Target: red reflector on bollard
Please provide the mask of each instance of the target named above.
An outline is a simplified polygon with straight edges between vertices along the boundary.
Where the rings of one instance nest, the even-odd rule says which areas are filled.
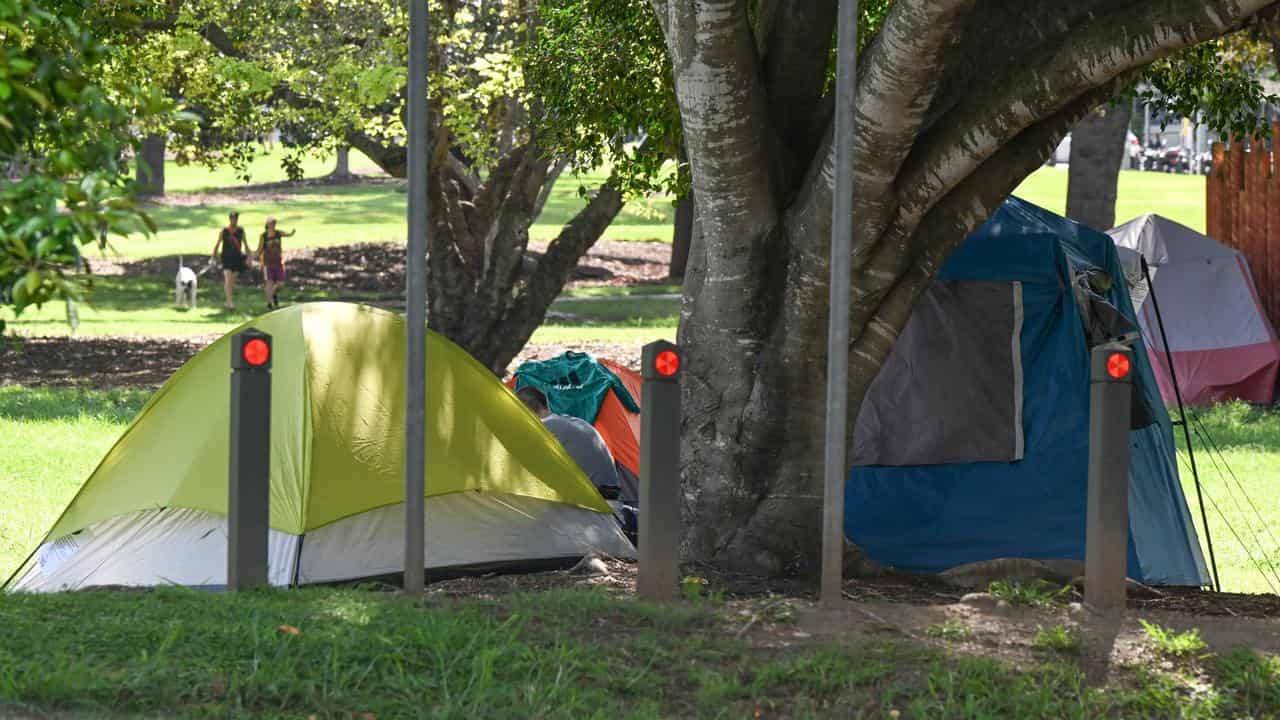
[[[256,367],[260,367],[266,364],[270,359],[271,348],[266,341],[260,338],[254,338],[246,342],[242,350],[242,354],[245,361],[250,365]]]
[[[1127,376],[1131,370],[1131,362],[1128,356],[1122,353],[1113,353],[1108,357],[1107,364],[1107,371],[1110,376],[1115,379],[1121,379]]]
[[[654,360],[654,369],[660,375],[666,377],[672,377],[679,371],[680,363],[679,355],[675,352],[670,350],[665,350],[657,354]]]

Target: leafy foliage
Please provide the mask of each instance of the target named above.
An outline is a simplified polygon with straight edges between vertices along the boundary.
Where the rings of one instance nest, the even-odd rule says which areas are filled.
[[[1040,629],[1032,638],[1032,643],[1035,648],[1071,655],[1078,654],[1080,650],[1080,639],[1077,634],[1061,625],[1056,625],[1052,627]]]
[[[1150,622],[1144,619],[1139,620],[1146,634],[1160,654],[1173,658],[1184,658],[1191,657],[1205,650],[1206,644],[1200,636],[1198,629],[1194,629],[1181,633],[1172,630]]]
[[[672,73],[658,21],[648,0],[583,0],[579,2],[541,0],[535,40],[520,49],[519,57],[525,68],[529,105],[538,109],[536,123],[540,143],[553,154],[568,158],[577,169],[588,169],[611,165],[617,170],[621,186],[633,195],[662,190],[682,193],[688,182],[687,166],[676,173],[664,172],[664,162],[676,156],[681,140],[679,113],[672,84]]]
[[[1155,62],[1147,70],[1135,93],[1156,114],[1179,117],[1195,117],[1199,113],[1204,123],[1215,131],[1245,136],[1258,132],[1267,133],[1269,129],[1259,111],[1265,103],[1280,103],[1280,97],[1265,92],[1258,78],[1265,67],[1266,49],[1243,32],[1234,35],[1205,42]]]
[[[1071,590],[1071,586],[1057,587],[1045,581],[1041,580],[1030,583],[1000,580],[990,583],[988,591],[991,595],[1014,606],[1043,606],[1051,604]]]
[[[113,61],[112,49],[100,41],[89,24],[89,1],[64,0],[43,6],[32,0],[0,0],[0,159],[5,176],[0,182],[0,302],[17,310],[59,298],[67,299],[69,316],[74,319],[74,301],[80,299],[89,285],[79,248],[94,242],[105,243],[108,235],[155,230],[134,202],[122,159],[131,142],[131,122],[170,111],[172,103],[141,85],[102,83],[101,71]]]

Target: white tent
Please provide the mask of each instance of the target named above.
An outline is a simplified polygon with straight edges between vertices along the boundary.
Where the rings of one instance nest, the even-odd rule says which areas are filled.
[[[1241,253],[1187,227],[1157,215],[1146,214],[1107,232],[1119,247],[1137,253],[1147,262],[1153,285],[1148,296],[1136,310],[1162,396],[1167,403],[1175,402],[1174,384],[1168,367],[1171,359],[1182,401],[1189,404],[1204,405],[1237,398],[1264,405],[1273,402],[1280,361],[1280,343],[1262,308],[1247,261]],[[1159,322],[1162,318],[1168,342],[1167,349],[1160,332]]]

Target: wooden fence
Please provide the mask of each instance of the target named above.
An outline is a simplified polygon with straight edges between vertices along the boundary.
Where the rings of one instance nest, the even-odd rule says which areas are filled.
[[[1249,262],[1262,306],[1274,325],[1280,318],[1280,167],[1273,171],[1273,153],[1267,150],[1266,143],[1259,139],[1250,142],[1248,150],[1239,139],[1233,139],[1229,147],[1219,142],[1212,145],[1212,168],[1206,186],[1207,235],[1240,251]],[[1272,137],[1280,140],[1280,122],[1272,125]]]

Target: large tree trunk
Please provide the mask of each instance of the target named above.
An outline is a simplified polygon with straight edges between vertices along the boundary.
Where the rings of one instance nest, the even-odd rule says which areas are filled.
[[[139,194],[143,196],[163,196],[165,192],[165,171],[166,139],[164,135],[148,135],[143,139],[137,159],[135,171]]]
[[[1132,112],[1132,103],[1124,101],[1117,104],[1104,105],[1082,120],[1072,131],[1070,157],[1068,173],[1067,216],[1081,223],[1100,230],[1106,230],[1114,226],[1118,176],[1123,163],[1126,149],[1125,141]]]
[[[707,0],[652,0],[667,41],[697,199],[697,224],[685,279],[680,341],[685,352],[683,439],[684,551],[699,560],[773,574],[814,568],[820,542],[827,289],[834,162],[830,97],[825,92],[836,2],[772,4],[753,28],[745,3]],[[1115,96],[1141,68],[1170,51],[1230,31],[1268,2],[1180,0],[1158,4],[1089,0],[1068,4],[1014,0],[894,0],[882,27],[859,57],[857,125],[849,393],[851,420],[919,296],[947,256],[1051,151],[1066,131],[1093,108]]]

